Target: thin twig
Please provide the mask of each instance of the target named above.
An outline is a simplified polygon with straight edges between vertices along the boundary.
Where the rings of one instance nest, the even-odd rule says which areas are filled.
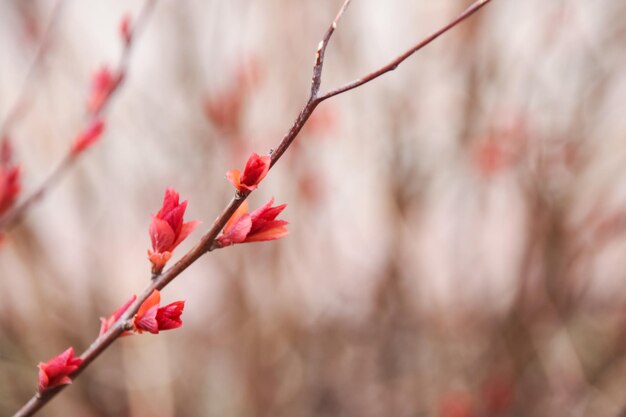
[[[320,102],[358,87],[375,79],[388,72],[395,70],[402,62],[421,49],[475,13],[492,0],[478,0],[469,7],[455,19],[432,34],[384,66],[373,72],[365,76],[325,93],[318,98]]]
[[[92,362],[114,342],[126,329],[128,321],[132,319],[139,309],[142,303],[151,295],[154,290],[160,290],[166,286],[204,254],[216,248],[214,243],[220,232],[237,209],[249,196],[251,192],[237,192],[199,242],[176,263],[160,275],[154,276],[149,284],[120,318],[107,332],[96,339],[80,357],[83,361],[70,376],[73,380]],[[311,93],[306,104],[287,133],[271,156],[271,167],[277,162],[296,137],[319,103],[333,96],[357,87],[374,79],[383,73],[391,70],[381,71],[391,65],[396,66],[420,48],[431,42],[440,35],[458,24],[491,0],[480,0],[468,9],[458,18],[421,42],[411,50],[378,71],[362,78],[360,84],[350,88],[342,87],[343,90],[332,94],[328,93],[321,96],[316,95],[320,85],[326,47],[336,28],[338,22],[351,0],[345,0],[342,7],[326,33],[317,50],[312,80]],[[32,415],[41,408],[67,386],[63,385],[32,397],[13,417],[24,417]]]
[[[43,33],[34,55],[27,69],[19,89],[17,97],[7,114],[0,125],[0,140],[4,139],[11,128],[24,114],[26,106],[27,96],[27,92],[31,86],[35,74],[39,68],[51,42],[53,30],[57,22],[64,4],[64,0],[58,0],[54,5],[47,25]]]
[[[1,216],[0,217],[0,231],[6,230],[15,225],[19,222],[30,207],[44,196],[47,191],[49,191],[76,162],[82,154],[72,154],[70,149],[57,166],[31,193]],[[101,117],[110,104],[113,97],[120,89],[120,87],[124,81],[127,70],[132,49],[136,38],[143,28],[156,3],[156,0],[146,0],[133,26],[131,41],[124,44],[115,73],[123,75],[112,87],[105,101],[94,114],[90,114],[85,126],[95,119]]]
[[[320,42],[317,49],[311,88],[310,98],[317,98],[321,83],[321,78],[325,54],[327,46],[338,24],[350,3],[351,3],[351,0],[346,0],[339,11]]]
[[[345,0],[335,18],[327,30],[319,44],[316,52],[310,94],[305,107],[302,109],[295,122],[289,131],[283,138],[278,147],[271,153],[271,167],[275,164],[289,147],[313,112],[321,100],[318,99],[318,95],[321,84],[321,77],[323,68],[326,49],[329,42],[336,29],[337,25],[352,0]]]

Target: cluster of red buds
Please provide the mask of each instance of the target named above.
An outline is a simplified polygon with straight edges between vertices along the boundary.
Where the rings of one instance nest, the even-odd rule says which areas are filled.
[[[286,221],[275,219],[284,209],[287,204],[271,207],[275,199],[271,198],[266,204],[249,214],[247,200],[242,203],[226,224],[222,233],[216,241],[218,247],[222,247],[240,243],[266,241],[278,239],[287,235]],[[227,178],[239,192],[250,192],[254,190],[269,171],[271,160],[271,156],[263,156],[253,153],[249,158],[243,172],[234,169],[227,172]]]
[[[169,187],[165,192],[162,206],[150,223],[149,232],[152,247],[148,251],[148,258],[152,265],[152,274],[160,274],[172,255],[175,248],[199,226],[199,221],[183,221],[188,202],[180,200],[179,193]],[[287,222],[276,218],[283,211],[287,204],[272,207],[274,200],[272,197],[265,205],[249,214],[247,202],[243,202],[226,224],[221,234],[216,240],[216,248],[241,243],[267,241],[281,238],[287,235]],[[146,332],[156,334],[161,331],[175,329],[182,326],[181,318],[185,305],[185,301],[176,301],[161,307],[160,292],[156,289],[139,307],[136,314],[124,323],[123,336]],[[79,369],[83,361],[82,357],[74,357],[74,349],[72,346],[46,363],[39,363],[39,393],[55,387],[71,383],[72,374]],[[237,170],[228,170],[227,177],[238,191],[251,191],[256,189],[269,170],[271,158],[252,153],[242,173]],[[136,300],[138,296],[134,295],[108,317],[102,317],[99,337],[105,336],[118,322]]]
[[[161,331],[174,329],[182,326],[181,316],[184,308],[184,301],[177,301],[160,308],[160,293],[157,289],[144,301],[135,315],[125,326],[131,329],[124,332],[122,336],[145,332],[157,334]],[[74,348],[72,346],[47,362],[39,364],[39,376],[38,389],[41,394],[49,389],[62,385],[71,384],[71,375],[79,368],[83,361],[81,357],[74,357]],[[136,299],[136,295],[133,295],[130,300],[119,308],[108,318],[101,318],[100,336],[105,335],[129,308]]]

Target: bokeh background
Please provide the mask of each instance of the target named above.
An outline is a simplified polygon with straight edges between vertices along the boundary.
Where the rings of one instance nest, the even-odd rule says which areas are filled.
[[[229,247],[202,258],[163,291],[163,301],[187,300],[181,330],[120,339],[40,414],[44,416],[252,416],[467,417],[490,416],[624,416],[626,412],[626,114],[626,3],[613,0],[495,0],[476,15],[379,80],[322,104],[301,136],[249,200],[255,208],[271,197],[288,204],[283,217],[290,222],[290,236],[280,241]],[[341,0],[188,1],[158,0],[133,50],[126,80],[107,111],[107,133],[5,238],[0,249],[0,415],[11,415],[36,391],[37,365],[72,345],[82,352],[99,333],[99,317],[108,315],[149,281],[148,226],[168,186],[190,201],[187,217],[205,224],[175,251],[175,260],[196,242],[233,195],[224,172],[242,166],[251,151],[262,153],[276,146],[306,100],[316,46],[341,4]],[[63,156],[83,122],[91,74],[103,65],[114,65],[122,49],[117,26],[124,15],[137,16],[142,1],[97,1],[5,0],[0,2],[0,117],[5,118],[18,100],[24,78],[43,37],[48,45],[26,86],[24,107],[10,131],[26,194],[43,180]],[[469,0],[354,0],[329,47],[322,89],[331,88],[376,69],[469,6]]]

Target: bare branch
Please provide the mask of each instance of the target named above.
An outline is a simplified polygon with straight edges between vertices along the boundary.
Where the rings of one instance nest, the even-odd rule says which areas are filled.
[[[313,69],[313,73],[311,89],[310,98],[316,98],[318,94],[321,83],[321,79],[324,61],[325,53],[327,47],[331,37],[336,29],[339,22],[347,8],[351,2],[351,0],[345,0],[341,8],[320,42],[316,53],[315,64]]]
[[[386,65],[373,72],[368,74],[363,77],[346,84],[340,87],[323,94],[318,99],[320,102],[332,97],[356,88],[373,80],[388,72],[395,70],[399,65],[412,55],[472,15],[492,0],[477,0],[455,19],[418,43],[413,47],[390,62]]]

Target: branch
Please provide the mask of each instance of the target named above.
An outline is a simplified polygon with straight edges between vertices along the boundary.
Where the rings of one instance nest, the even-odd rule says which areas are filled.
[[[27,196],[19,203],[0,216],[0,232],[16,225],[32,205],[43,197],[47,191],[49,191],[77,161],[82,153],[73,153],[69,149],[68,152],[59,163],[45,179]],[[123,75],[126,75],[132,49],[134,44],[134,40],[143,28],[148,18],[154,7],[156,0],[146,0],[133,26],[131,37],[129,42],[125,42],[115,73]],[[121,76],[113,85],[102,105],[94,112],[90,114],[88,119],[85,124],[83,130],[96,119],[100,118],[110,104],[113,97],[119,90],[125,76]]]
[[[237,192],[199,242],[176,263],[160,275],[153,276],[149,284],[120,318],[105,334],[96,339],[80,357],[83,361],[70,376],[73,380],[81,373],[124,332],[144,301],[151,295],[154,290],[161,290],[190,266],[204,254],[217,248],[216,240],[220,232],[237,209],[247,198],[252,192]],[[476,11],[490,0],[480,0],[464,12],[461,16],[391,63],[377,71],[363,78],[361,83],[350,88],[342,87],[333,94],[318,95],[323,67],[325,50],[339,21],[351,0],[345,0],[339,12],[324,36],[317,49],[310,94],[309,98],[290,129],[281,141],[277,148],[271,154],[271,167],[277,162],[297,136],[319,103],[326,99],[357,87],[394,68],[384,70],[391,65],[396,66],[422,47],[431,42],[443,33],[456,25]],[[31,416],[64,389],[68,386],[62,385],[32,397],[13,417],[20,417]]]

